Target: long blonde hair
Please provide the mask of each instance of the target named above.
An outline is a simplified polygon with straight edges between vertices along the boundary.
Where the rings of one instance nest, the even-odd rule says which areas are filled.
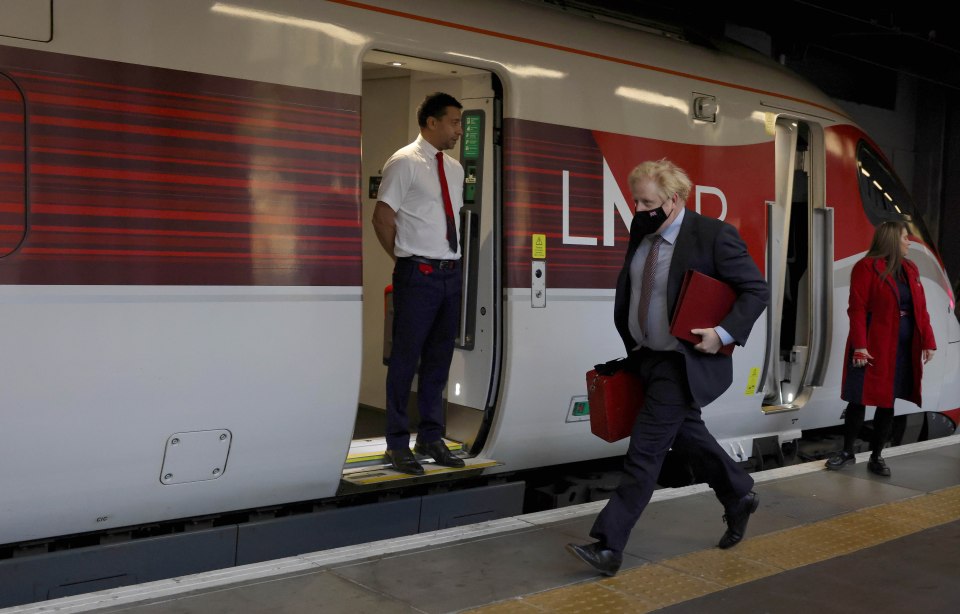
[[[901,253],[900,244],[902,233],[908,230],[907,223],[900,221],[887,221],[879,225],[876,230],[866,257],[883,258],[886,262],[886,268],[882,277],[890,275],[899,276],[904,258]]]

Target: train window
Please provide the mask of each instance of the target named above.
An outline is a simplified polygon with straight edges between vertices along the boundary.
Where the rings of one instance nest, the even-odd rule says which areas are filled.
[[[858,181],[864,210],[871,223],[876,226],[885,221],[906,221],[910,229],[911,234],[921,238],[929,245],[933,243],[920,214],[911,196],[894,173],[888,167],[879,154],[865,142],[861,141],[858,147],[857,158]]]
[[[25,115],[24,100],[20,91],[8,77],[0,73],[0,258],[9,254],[19,245],[25,232],[25,139],[24,135]]]
[[[866,143],[860,142],[857,159],[859,185],[863,206],[868,217],[875,226],[885,221],[908,220],[914,216],[915,208],[909,194],[896,177],[887,167],[880,157]]]

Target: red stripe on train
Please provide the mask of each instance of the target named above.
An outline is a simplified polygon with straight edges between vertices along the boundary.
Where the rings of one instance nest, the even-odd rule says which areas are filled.
[[[321,255],[254,253],[211,252],[199,251],[177,251],[109,249],[57,248],[25,247],[19,252],[28,255],[72,255],[160,257],[165,258],[197,257],[202,258],[234,259],[253,260],[261,259],[272,260],[289,260],[293,261],[304,260],[322,261],[326,260],[347,261],[359,261],[361,256],[355,255],[340,256],[332,255]]]
[[[64,83],[76,85],[88,86],[98,89],[116,90],[182,99],[203,101],[221,104],[227,103],[234,104],[241,103],[245,106],[266,109],[356,120],[358,117],[357,113],[331,111],[297,105],[273,104],[250,100],[238,100],[234,98],[193,94],[168,90],[160,90],[72,78],[56,77],[13,70],[6,73],[20,80],[42,81]]]
[[[182,184],[226,187],[249,188],[255,184],[258,189],[271,189],[298,192],[307,192],[353,196],[359,195],[359,189],[353,188],[331,187],[298,183],[276,182],[246,179],[232,179],[208,176],[171,174],[128,170],[117,170],[88,167],[71,167],[40,164],[32,164],[31,174],[37,176],[56,176],[81,177],[85,179],[115,179],[128,181]],[[0,164],[0,172],[9,172],[17,166],[13,164]]]
[[[253,126],[271,129],[283,129],[300,132],[310,132],[358,138],[360,134],[359,129],[346,129],[300,123],[284,122],[253,117],[203,112],[150,105],[125,103],[69,96],[37,93],[31,93],[31,103],[44,103],[74,108],[106,110],[133,115],[146,115],[176,118],[235,125]]]
[[[174,128],[151,127],[134,124],[76,119],[39,115],[30,115],[31,125],[43,125],[105,131],[116,133],[140,134],[156,136],[251,145],[330,152],[352,155],[359,155],[360,147],[336,145],[327,145],[320,143],[253,137],[234,134],[222,134]]]
[[[212,213],[184,211],[134,209],[134,210],[111,207],[83,206],[70,206],[40,203],[32,203],[31,208],[33,214],[64,215],[79,215],[134,218],[145,218],[231,222],[240,223],[268,223],[286,225],[302,224],[312,226],[360,227],[359,219],[339,220],[327,218],[315,218],[289,217],[273,215]]]

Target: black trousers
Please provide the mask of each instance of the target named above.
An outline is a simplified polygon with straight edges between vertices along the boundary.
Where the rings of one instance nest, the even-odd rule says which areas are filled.
[[[696,466],[697,474],[704,476],[726,511],[730,509],[751,491],[754,481],[720,446],[707,429],[690,393],[683,356],[677,352],[660,352],[643,349],[631,355],[630,367],[640,375],[645,387],[645,401],[635,421],[625,462],[625,473],[616,491],[595,521],[590,534],[611,550],[622,552],[633,528],[651,498],[666,454],[672,448],[686,454]]]
[[[460,315],[462,274],[459,266],[443,270],[408,259],[397,259],[393,275],[394,299],[393,343],[386,381],[387,419],[386,437],[387,447],[392,450],[408,447],[410,438],[407,408],[413,377],[418,376],[418,408],[420,416],[417,440],[425,444],[440,440],[444,431],[443,406],[443,393],[448,377]]]
[[[891,433],[894,413],[894,408],[876,407],[873,423],[873,435],[871,441],[871,456],[880,457],[885,444]],[[849,402],[844,414],[844,448],[846,452],[852,453],[855,440],[864,422],[865,414],[865,405]]]

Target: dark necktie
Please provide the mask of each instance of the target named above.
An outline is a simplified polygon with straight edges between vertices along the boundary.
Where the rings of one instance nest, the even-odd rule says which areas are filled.
[[[659,249],[664,239],[661,235],[657,235],[646,257],[643,269],[641,281],[641,291],[640,300],[638,308],[638,318],[640,327],[645,337],[648,336],[647,325],[647,318],[650,302],[655,280]]]
[[[444,206],[447,227],[446,234],[447,241],[451,251],[456,253],[458,249],[458,241],[454,219],[452,203],[445,174],[442,152],[437,152],[436,157],[438,164],[438,172]]]

